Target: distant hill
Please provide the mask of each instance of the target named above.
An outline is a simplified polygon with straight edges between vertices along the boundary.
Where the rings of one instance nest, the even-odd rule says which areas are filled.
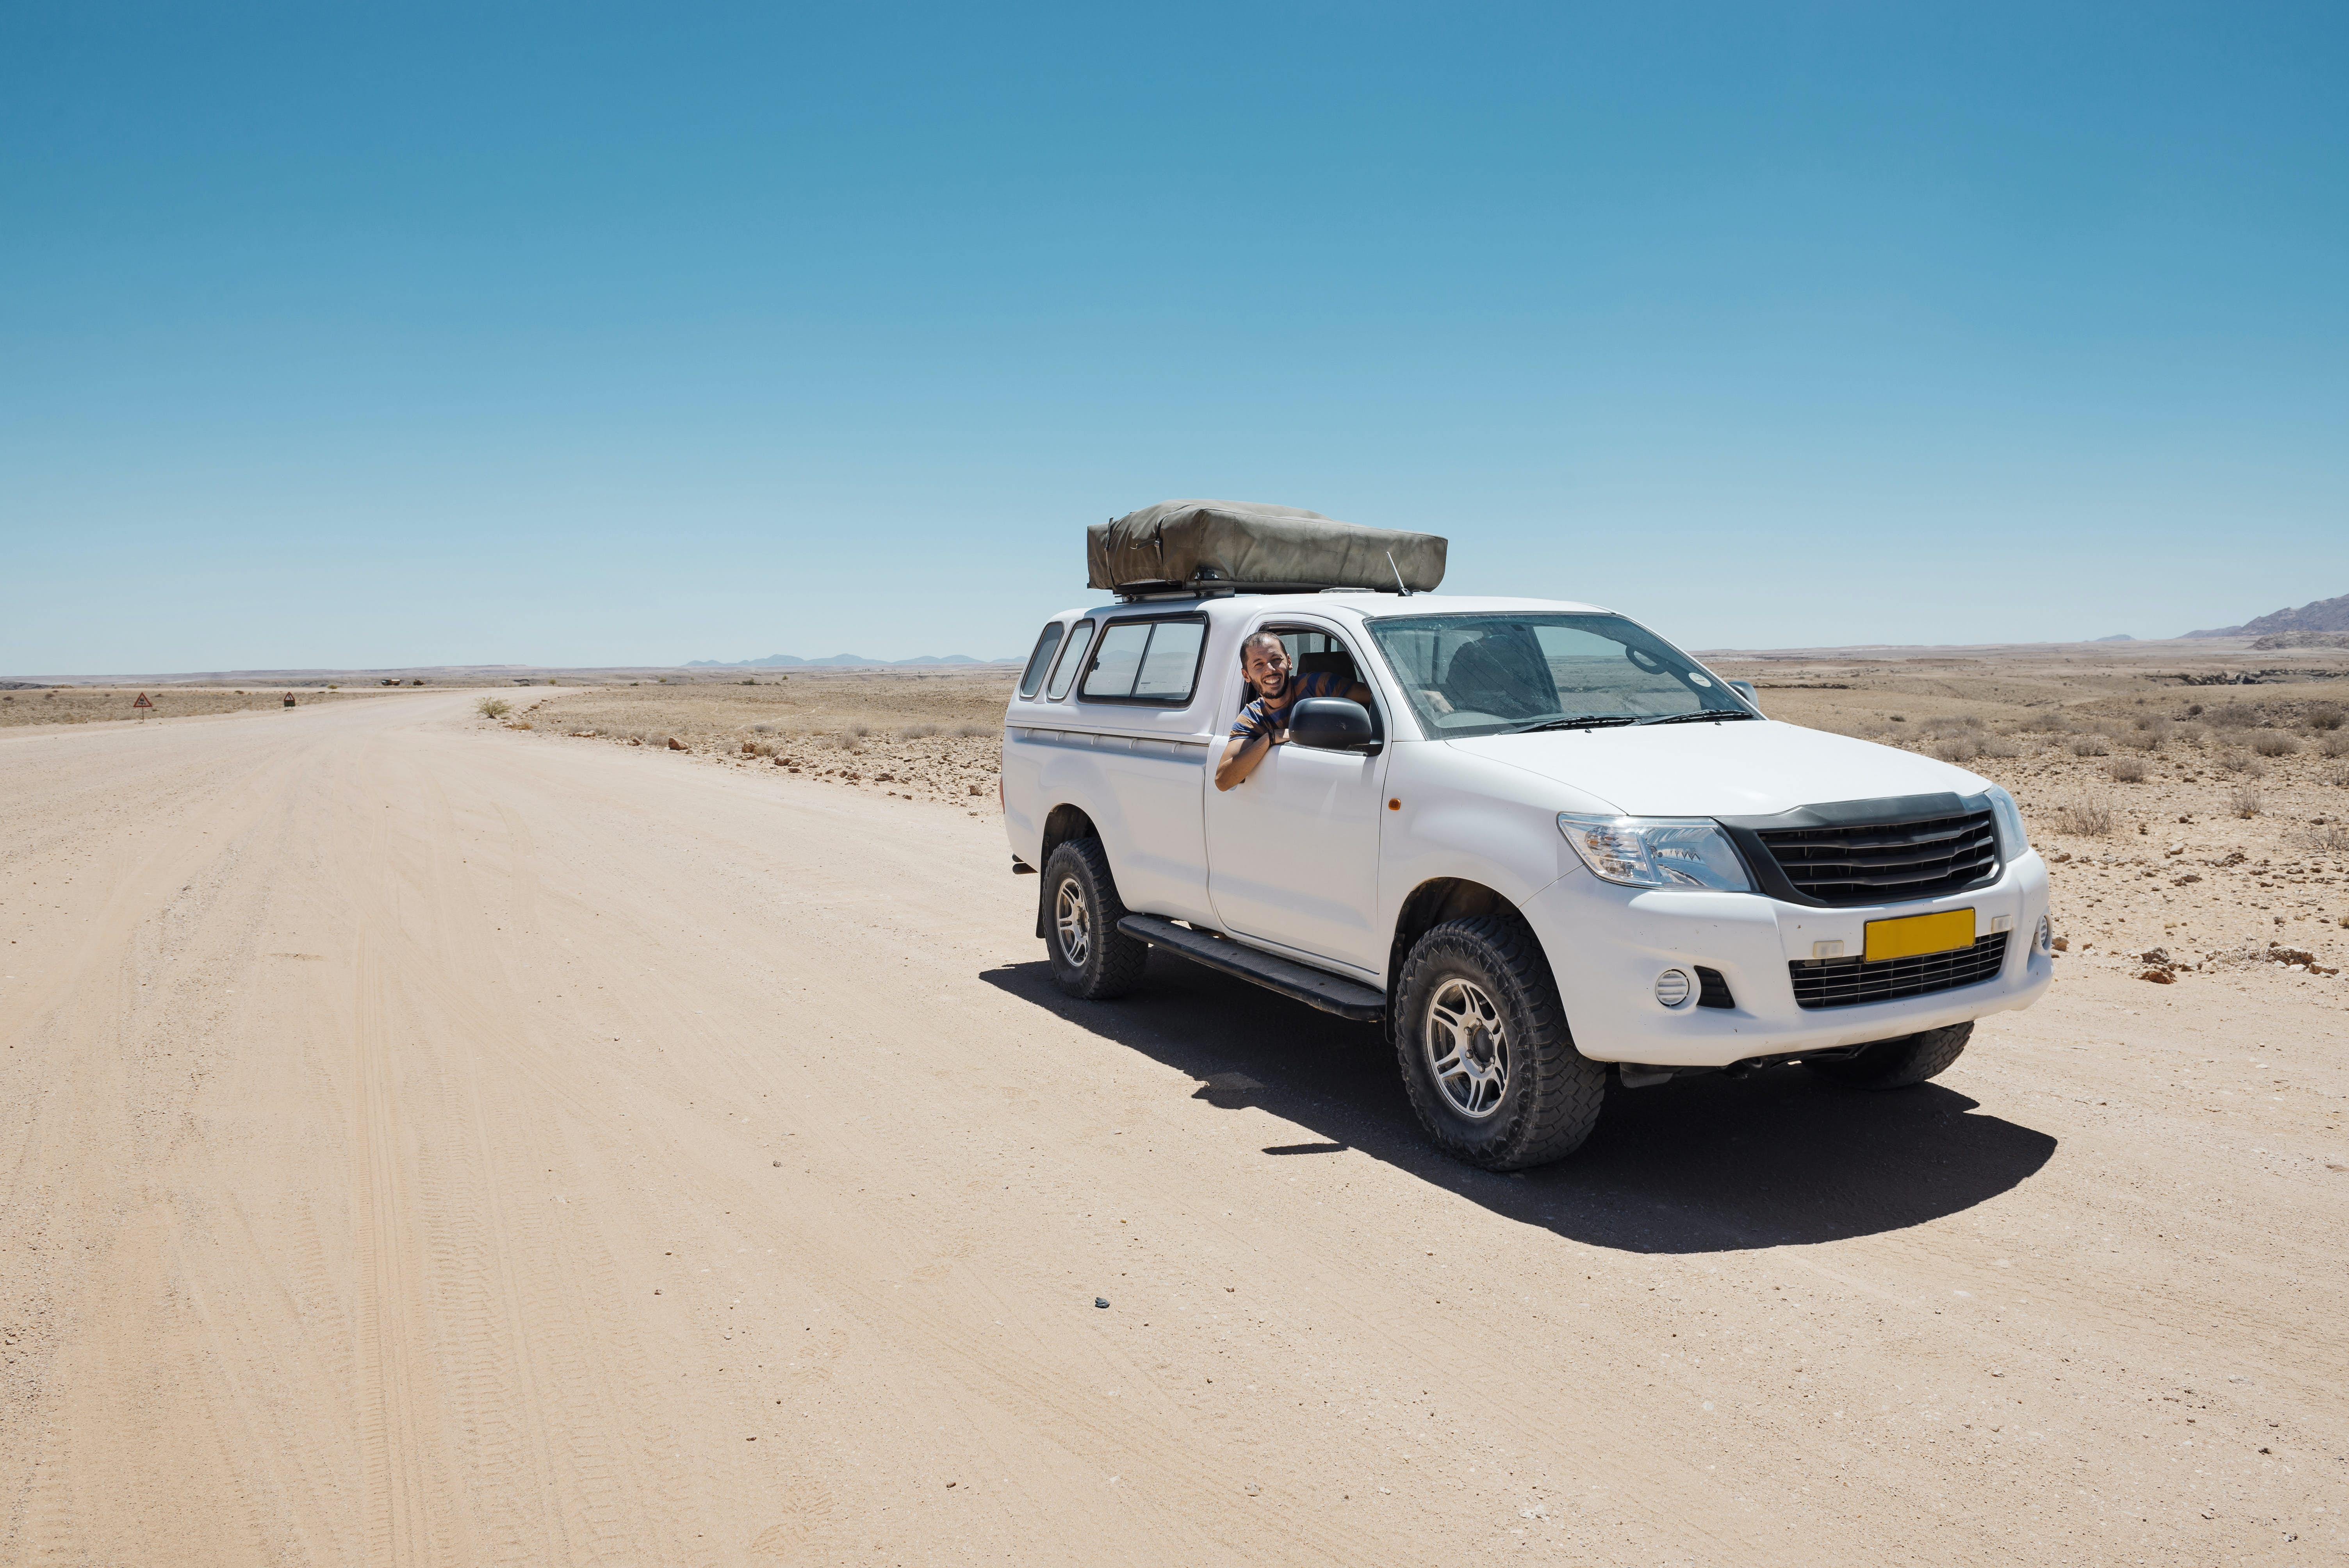
[[[926,655],[894,661],[878,660],[851,654],[841,654],[811,659],[784,654],[777,654],[760,658],[739,661],[696,660],[688,662],[683,667],[742,668],[797,665],[879,665],[893,667],[924,665],[973,665],[990,662],[1012,662],[1004,660],[988,661],[963,655]]]
[[[2349,594],[2306,604],[2296,609],[2282,609],[2236,626],[2186,633],[2188,638],[2260,636],[2297,633],[2349,633]]]

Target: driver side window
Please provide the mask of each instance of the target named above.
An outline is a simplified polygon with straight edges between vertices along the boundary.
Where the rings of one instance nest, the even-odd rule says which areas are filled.
[[[1268,631],[1278,637],[1288,656],[1292,681],[1302,682],[1308,677],[1318,677],[1310,685],[1330,689],[1308,694],[1344,697],[1357,685],[1369,686],[1348,644],[1338,634],[1319,627],[1279,624],[1276,623],[1257,628],[1258,632]],[[1243,676],[1234,712],[1262,696]],[[1374,732],[1382,737],[1385,731],[1374,686],[1368,704]]]

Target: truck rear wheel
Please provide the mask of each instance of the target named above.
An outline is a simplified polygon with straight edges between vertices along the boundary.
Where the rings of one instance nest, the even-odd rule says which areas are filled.
[[[1148,957],[1149,944],[1125,935],[1116,928],[1127,913],[1120,899],[1099,839],[1086,838],[1063,841],[1048,859],[1042,879],[1047,946],[1055,983],[1069,995],[1086,1000],[1108,999],[1126,994],[1139,982]]]
[[[1910,1087],[1937,1076],[1958,1060],[1970,1038],[1973,1023],[1968,1022],[1870,1044],[1849,1057],[1804,1064],[1816,1073],[1855,1087],[1885,1089]]]
[[[1513,918],[1488,915],[1444,923],[1425,933],[1410,951],[1397,992],[1395,1037],[1402,1076],[1417,1116],[1438,1148],[1464,1161],[1492,1171],[1516,1171],[1563,1159],[1587,1139],[1603,1106],[1607,1071],[1576,1049],[1549,969],[1531,932]]]

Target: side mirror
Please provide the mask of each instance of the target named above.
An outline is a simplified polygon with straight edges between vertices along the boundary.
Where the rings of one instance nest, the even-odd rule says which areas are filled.
[[[1317,697],[1299,700],[1288,712],[1289,743],[1316,749],[1350,750],[1375,747],[1379,738],[1370,712],[1361,704],[1342,698]]]
[[[1744,697],[1756,711],[1760,711],[1760,706],[1754,683],[1742,680],[1730,680],[1726,684]]]

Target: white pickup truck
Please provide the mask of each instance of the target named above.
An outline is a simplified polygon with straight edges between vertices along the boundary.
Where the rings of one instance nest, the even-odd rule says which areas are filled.
[[[1887,1088],[1922,1082],[1956,1060],[1977,1017],[2032,1003],[2053,975],[2045,870],[2007,792],[1958,766],[1767,718],[1750,696],[1631,619],[1581,603],[1382,593],[1232,593],[1208,586],[1064,612],[1044,626],[1007,712],[1000,779],[1015,872],[1041,872],[1037,926],[1060,985],[1076,998],[1112,998],[1137,985],[1153,944],[1347,1017],[1384,1023],[1417,1115],[1440,1148],[1488,1170],[1524,1169],[1571,1153],[1599,1116],[1609,1078],[1634,1088],[1682,1073],[1795,1063],[1854,1085]],[[1216,777],[1236,716],[1257,693],[1243,682],[1243,642],[1274,634],[1298,683],[1360,696],[1297,696],[1246,781],[1220,789]]]

